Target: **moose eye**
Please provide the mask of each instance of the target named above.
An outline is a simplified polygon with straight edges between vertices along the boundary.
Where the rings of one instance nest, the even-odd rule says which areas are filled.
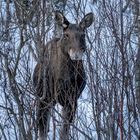
[[[64,34],[63,38],[65,39],[65,40],[69,38],[69,35],[68,34]]]

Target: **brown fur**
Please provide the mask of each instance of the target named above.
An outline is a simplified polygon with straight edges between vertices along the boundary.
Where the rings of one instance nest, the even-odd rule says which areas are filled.
[[[63,127],[61,128],[60,135],[60,139],[63,140],[68,140],[69,131],[70,127],[70,123],[72,123],[75,113],[77,106],[77,101],[83,90],[85,86],[86,82],[85,73],[82,60],[71,60],[71,59],[68,53],[69,49],[74,49],[79,51],[79,50],[84,52],[86,48],[85,43],[85,41],[84,28],[81,28],[80,25],[70,24],[66,19],[61,13],[57,13],[56,16],[62,20],[65,24],[64,30],[64,34],[65,35],[60,38],[56,38],[49,42],[45,47],[45,49],[42,64],[41,62],[36,65],[33,76],[34,85],[36,89],[37,94],[36,94],[39,98],[37,115],[39,132],[39,138],[40,140],[44,140],[46,139],[46,135],[49,129],[48,126],[50,111],[53,106],[57,103],[61,104],[63,108],[62,118],[63,120]],[[85,20],[83,20],[82,23],[82,27],[85,26],[90,26],[88,25],[84,25]],[[66,20],[64,20],[60,18],[64,18]],[[59,19],[59,23],[61,23],[60,21]],[[91,18],[93,17],[88,17]],[[66,39],[65,37],[66,34]]]

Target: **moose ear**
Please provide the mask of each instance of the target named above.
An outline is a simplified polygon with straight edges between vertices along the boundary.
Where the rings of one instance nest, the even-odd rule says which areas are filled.
[[[81,21],[79,24],[79,25],[82,29],[86,29],[87,28],[93,23],[94,19],[94,17],[93,13],[89,13],[86,15],[85,16]]]
[[[69,26],[69,22],[61,12],[57,11],[55,13],[55,19],[57,23],[57,24],[61,26],[65,29]]]

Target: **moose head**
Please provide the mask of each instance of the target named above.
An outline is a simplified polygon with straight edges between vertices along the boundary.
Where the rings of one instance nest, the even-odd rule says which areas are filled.
[[[63,27],[63,34],[61,38],[61,42],[62,50],[64,54],[69,55],[69,57],[73,60],[81,60],[84,52],[85,52],[86,48],[85,41],[85,29],[89,27],[92,23],[94,20],[94,18],[93,13],[89,13],[83,18],[79,24],[74,24],[70,23],[62,13],[56,11],[55,18],[58,24],[59,25]]]

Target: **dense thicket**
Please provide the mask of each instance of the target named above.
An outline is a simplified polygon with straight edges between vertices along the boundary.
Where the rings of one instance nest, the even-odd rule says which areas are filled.
[[[35,90],[32,83],[32,79],[33,69],[37,61],[41,61],[41,56],[42,46],[54,36],[61,36],[61,29],[55,25],[52,13],[56,10],[59,10],[67,16],[71,22],[75,21],[77,22],[87,13],[92,11],[95,16],[95,22],[87,31],[86,37],[87,45],[87,50],[84,59],[85,67],[87,78],[87,85],[82,96],[79,100],[77,114],[75,118],[75,122],[71,127],[71,139],[76,140],[82,139],[103,140],[115,140],[119,139],[136,140],[140,139],[140,57],[140,2],[137,0],[95,0],[51,0],[1,0],[0,3],[0,94],[0,139],[5,140],[37,140],[36,116],[35,118],[36,103],[34,94]],[[58,138],[59,126],[61,125],[60,106],[58,106],[51,111],[51,118],[49,138],[54,140]]]

